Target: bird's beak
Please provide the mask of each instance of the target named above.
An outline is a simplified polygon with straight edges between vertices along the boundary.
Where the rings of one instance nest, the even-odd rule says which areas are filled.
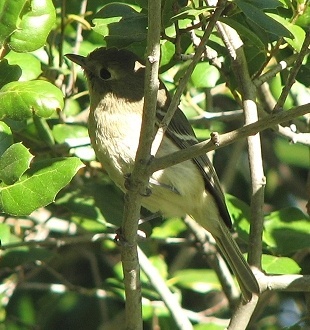
[[[80,55],[74,54],[66,54],[65,56],[70,60],[79,65],[83,68],[85,68],[86,64],[86,57]]]

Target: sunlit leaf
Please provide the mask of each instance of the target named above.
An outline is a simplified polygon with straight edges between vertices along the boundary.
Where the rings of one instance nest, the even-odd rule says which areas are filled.
[[[3,154],[0,159],[0,180],[4,182],[7,186],[8,185],[15,183],[25,172],[29,167],[31,161],[33,157],[27,148],[20,143],[17,143],[10,146]]]
[[[63,94],[57,87],[48,82],[39,80],[33,80],[35,81],[21,82],[12,82],[4,86],[0,91],[0,118],[8,117],[8,118],[16,120],[23,120],[32,117],[33,113],[42,117],[50,117],[58,109],[63,109]]]
[[[0,188],[0,211],[3,212],[14,215],[28,215],[36,209],[46,205],[54,201],[56,194],[65,186],[69,183],[79,168],[83,166],[79,159],[73,157],[69,158],[54,159],[37,162],[28,170],[23,178],[14,184]]]

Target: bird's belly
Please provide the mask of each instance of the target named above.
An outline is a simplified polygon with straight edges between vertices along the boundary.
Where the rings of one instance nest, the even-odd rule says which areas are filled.
[[[140,134],[141,120],[141,116],[134,114],[125,114],[125,116],[121,114],[106,114],[105,112],[91,113],[89,117],[89,130],[91,141],[97,157],[104,169],[115,183],[124,191],[124,175],[131,172],[135,157]]]

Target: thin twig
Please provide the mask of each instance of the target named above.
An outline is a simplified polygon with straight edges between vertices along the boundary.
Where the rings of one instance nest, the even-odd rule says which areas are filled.
[[[166,114],[161,124],[163,128],[167,127],[177,108],[181,97],[187,85],[187,83],[196,65],[200,60],[202,55],[205,50],[205,46],[212,32],[214,27],[220,16],[225,7],[227,0],[220,0],[215,11],[211,16],[203,36],[198,47],[197,48],[194,56],[184,75],[180,81],[175,93],[172,99]]]
[[[288,77],[286,83],[285,83],[280,96],[273,110],[273,111],[277,111],[281,108],[282,108],[289,93],[293,84],[294,84],[296,76],[300,68],[305,57],[310,51],[309,47],[310,43],[310,28],[308,28],[305,37],[303,44],[292,69],[291,69]]]
[[[255,79],[253,80],[253,84],[257,87],[261,86],[261,85],[269,80],[274,77],[280,72],[284,70],[290,66],[295,62],[297,58],[297,54],[295,54],[284,60],[282,60],[277,64],[266,72]]]

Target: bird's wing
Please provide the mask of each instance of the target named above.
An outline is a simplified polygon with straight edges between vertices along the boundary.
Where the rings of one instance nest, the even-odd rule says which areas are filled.
[[[202,174],[204,179],[206,189],[211,193],[215,200],[219,209],[220,214],[228,228],[232,227],[231,219],[227,209],[223,192],[217,175],[214,168],[206,154],[203,154],[192,159],[195,164],[198,168]],[[167,135],[179,148],[184,149],[197,143],[198,141],[192,128],[186,117],[182,111],[178,108],[168,126],[166,133]],[[163,119],[164,112],[158,111],[157,113],[157,117],[159,121]]]

